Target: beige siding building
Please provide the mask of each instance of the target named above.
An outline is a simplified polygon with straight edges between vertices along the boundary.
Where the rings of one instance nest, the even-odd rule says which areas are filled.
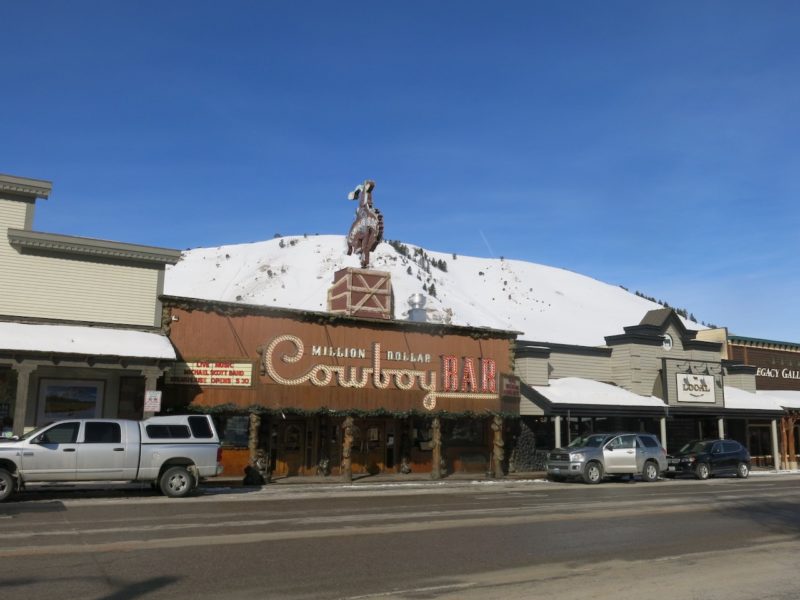
[[[175,356],[169,341],[161,333],[161,294],[166,265],[179,261],[180,251],[44,232],[33,230],[36,202],[50,197],[51,182],[0,174],[0,416],[6,436],[59,418],[108,416],[141,417],[144,389],[155,390],[157,379]]]

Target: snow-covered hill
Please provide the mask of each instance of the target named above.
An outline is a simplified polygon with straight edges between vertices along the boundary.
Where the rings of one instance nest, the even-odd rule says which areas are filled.
[[[522,340],[584,345],[603,345],[605,335],[622,333],[625,326],[638,324],[646,312],[660,306],[617,287],[570,271],[522,261],[471,257],[428,251],[412,245],[394,246],[383,242],[371,256],[371,269],[391,271],[395,300],[395,318],[406,319],[409,307],[406,300],[414,293],[426,294],[429,320],[455,324],[517,330]],[[178,264],[167,269],[164,294],[325,312],[327,293],[335,272],[343,267],[359,267],[357,256],[346,256],[343,235],[285,237],[262,242],[188,250]],[[687,323],[691,328],[700,328],[697,324]]]

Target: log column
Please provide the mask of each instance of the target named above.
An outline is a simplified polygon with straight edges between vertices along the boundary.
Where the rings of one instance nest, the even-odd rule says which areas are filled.
[[[253,412],[249,416],[249,431],[248,442],[249,458],[248,465],[245,471],[244,485],[262,485],[267,482],[262,471],[265,467],[265,453],[259,448],[260,442],[261,416],[257,413]]]
[[[495,415],[492,422],[491,427],[493,434],[492,466],[491,473],[492,477],[501,478],[504,476],[502,465],[504,458],[503,423],[504,424],[503,418],[499,415]]]
[[[352,449],[354,438],[354,422],[353,417],[348,415],[345,419],[342,425],[343,434],[341,470],[341,478],[343,482],[352,483]]]
[[[439,416],[433,418],[432,425],[432,463],[431,478],[437,480],[442,478],[442,472],[441,465],[442,459],[441,436],[441,424]]]

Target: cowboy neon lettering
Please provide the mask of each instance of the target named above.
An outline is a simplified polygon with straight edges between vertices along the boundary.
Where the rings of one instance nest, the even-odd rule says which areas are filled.
[[[437,375],[435,371],[430,371],[403,369],[384,369],[381,365],[381,345],[377,342],[373,344],[373,367],[352,367],[316,364],[300,377],[292,378],[283,377],[276,368],[275,353],[277,346],[283,342],[290,342],[294,347],[294,351],[280,355],[281,362],[290,364],[299,362],[304,355],[305,348],[301,339],[291,334],[275,337],[264,350],[264,367],[268,375],[277,383],[284,385],[300,385],[307,382],[319,387],[330,385],[335,377],[337,385],[342,387],[365,388],[371,381],[373,388],[386,389],[393,383],[396,388],[403,390],[410,390],[416,387],[427,392],[422,403],[429,410],[435,409],[437,397],[487,399],[496,399],[496,370],[495,361],[491,359],[481,359],[482,373],[481,387],[484,393],[476,393],[474,359],[464,359],[465,364],[470,364],[464,370],[461,380],[462,391],[458,392],[458,360],[454,357],[443,357],[443,373],[452,380],[447,383],[444,392],[437,391]],[[451,381],[456,381],[455,386],[451,385]]]

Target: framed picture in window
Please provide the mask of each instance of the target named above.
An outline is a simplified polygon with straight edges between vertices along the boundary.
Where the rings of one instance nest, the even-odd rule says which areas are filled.
[[[92,380],[50,379],[40,379],[39,386],[37,425],[43,425],[57,420],[75,418],[97,418],[102,416],[102,409],[104,397],[104,382]]]

